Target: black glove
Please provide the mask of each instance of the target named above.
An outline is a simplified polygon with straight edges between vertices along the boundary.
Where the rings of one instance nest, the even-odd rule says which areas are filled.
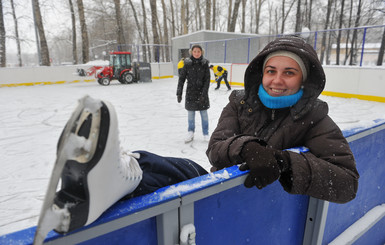
[[[182,100],[182,95],[177,95],[177,100],[179,104]]]
[[[259,190],[277,180],[282,172],[287,170],[289,167],[289,153],[285,151],[276,150],[262,145],[258,143],[253,141],[245,144],[241,152],[241,156],[245,162],[238,168],[243,171],[250,169],[250,172],[245,181],[244,184],[245,187],[250,188],[255,185]]]

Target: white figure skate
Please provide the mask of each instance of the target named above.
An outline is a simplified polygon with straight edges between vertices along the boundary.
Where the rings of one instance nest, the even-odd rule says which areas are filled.
[[[137,161],[130,152],[121,152],[118,134],[118,125],[116,113],[111,103],[96,100],[86,96],[80,100],[78,106],[67,123],[58,142],[58,148],[57,159],[52,174],[35,235],[34,244],[39,244],[43,242],[45,237],[50,230],[54,229],[58,232],[65,233],[89,224],[96,220],[102,213],[117,201],[134,190],[140,182],[142,177],[142,172]],[[61,189],[56,192],[59,179],[61,179]]]

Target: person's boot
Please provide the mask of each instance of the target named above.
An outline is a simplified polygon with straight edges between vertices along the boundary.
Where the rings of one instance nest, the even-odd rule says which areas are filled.
[[[65,233],[89,224],[96,220],[103,212],[120,199],[135,190],[142,178],[142,171],[137,161],[130,153],[122,152],[120,148],[120,144],[118,134],[118,125],[116,113],[112,105],[105,101],[96,100],[89,97],[83,97],[84,103],[79,104],[81,112],[79,117],[68,121],[66,127],[70,127],[71,133],[66,140],[61,136],[58,143],[58,149],[72,149],[68,152],[66,162],[61,177],[61,188],[56,194],[54,204],[60,208],[68,208],[70,215],[68,227],[56,228],[57,232]]]

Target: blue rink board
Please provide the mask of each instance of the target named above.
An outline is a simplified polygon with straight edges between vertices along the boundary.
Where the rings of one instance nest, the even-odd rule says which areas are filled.
[[[144,216],[153,209],[159,207],[165,207],[165,212],[179,206],[185,197],[198,196],[194,202],[194,223],[197,233],[196,240],[199,245],[212,244],[302,244],[304,235],[308,209],[309,197],[300,195],[291,195],[285,192],[278,182],[259,190],[255,188],[247,189],[242,184],[199,198],[201,192],[215,188],[233,180],[243,178],[248,173],[239,171],[237,165],[229,168],[171,186],[163,188],[154,193],[119,202],[106,211],[99,219],[92,224],[68,235],[68,237],[89,230],[94,230],[122,219],[137,216]],[[385,154],[385,127],[383,122],[378,122],[376,126],[384,128],[364,137],[352,140],[350,144],[357,161],[357,167],[360,174],[359,187],[357,198],[346,204],[338,204],[330,203],[325,228],[322,244],[327,244],[372,208],[385,202]],[[79,243],[80,244],[158,244],[157,224],[155,215]],[[32,244],[36,226],[0,237],[0,244]],[[385,240],[384,224],[385,219],[382,219],[354,244],[384,244]],[[344,132],[345,137],[354,137],[373,128],[353,130]],[[48,235],[46,241],[52,241],[66,237],[51,231]]]
[[[261,190],[255,188],[247,189],[242,186],[238,186],[211,196],[202,200],[195,202],[195,224],[197,231],[196,243],[200,245],[213,244],[277,244],[284,245],[301,244],[303,238],[309,197],[298,195],[290,195],[285,192],[278,182],[275,183]]]
[[[350,146],[353,152],[357,164],[357,168],[360,175],[358,191],[355,199],[345,204],[329,203],[328,216],[325,229],[323,244],[327,244],[349,227],[353,223],[360,218],[370,210],[378,205],[385,203],[385,128],[373,134],[368,135],[362,138],[350,142]],[[364,245],[371,244],[385,244],[385,218],[382,221],[375,225],[367,233],[354,243],[356,245],[360,244]]]
[[[133,198],[128,200],[120,201],[107,210],[100,218],[88,226],[67,234],[68,236],[115,220],[123,217],[129,215],[144,211],[155,206],[164,204],[178,198],[194,193],[211,186],[217,185],[234,178],[247,174],[247,171],[243,172],[238,170],[237,165],[223,170],[217,171],[215,174],[211,173],[200,177],[189,180],[170,186],[162,188],[155,192],[147,195]],[[32,244],[36,227],[32,227],[27,229],[0,236],[0,244]],[[45,242],[57,239],[63,236],[53,231],[48,233]],[[120,236],[126,237],[130,234],[123,230],[116,231],[114,239]],[[93,240],[93,244],[104,244],[102,241],[104,241],[111,235],[107,234],[102,237],[100,243],[96,240]],[[156,226],[155,228],[152,221],[146,221],[148,227],[145,229],[155,230],[156,235]],[[140,230],[136,231],[135,225],[128,226],[135,230],[131,232],[135,237],[142,232]],[[143,244],[147,244],[145,241]]]

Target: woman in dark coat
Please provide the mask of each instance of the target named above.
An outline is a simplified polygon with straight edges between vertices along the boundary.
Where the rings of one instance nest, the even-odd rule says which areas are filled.
[[[328,115],[328,107],[326,103],[317,99],[325,85],[325,74],[314,50],[299,37],[283,37],[269,43],[250,64],[245,73],[245,89],[233,91],[229,97],[230,101],[221,114],[217,127],[211,137],[207,153],[214,170],[242,163],[240,170],[251,170],[244,184],[247,188],[254,186],[261,188],[278,180],[286,191],[293,194],[303,194],[334,202],[343,203],[352,200],[356,195],[359,177],[353,155],[346,140],[338,127]],[[119,199],[150,193],[162,187],[206,174],[206,170],[193,161],[184,158],[164,157],[147,151],[121,152],[119,140],[117,116],[113,106],[106,101],[96,100],[87,96],[82,99],[67,124],[59,140],[57,156],[61,156],[65,166],[61,175],[62,185],[52,202],[71,219],[60,220],[56,225],[59,232],[67,232],[91,223],[95,220],[109,207]],[[184,71],[191,89],[187,91],[186,110],[205,110],[209,107],[207,94],[208,64],[203,58],[191,58],[191,64],[186,64],[189,68]],[[303,153],[293,152],[287,149],[304,145],[310,151]],[[177,96],[181,96],[184,79],[180,78]],[[46,234],[38,234],[44,239]]]
[[[245,73],[244,90],[233,91],[229,98],[230,102],[223,110],[217,126],[211,137],[207,153],[214,170],[223,168],[242,163],[240,170],[251,169],[244,183],[246,187],[254,186],[261,188],[278,180],[286,191],[293,194],[303,194],[334,202],[344,203],[353,199],[357,193],[359,175],[357,171],[353,155],[346,140],[338,127],[328,115],[328,105],[317,98],[325,86],[325,75],[322,67],[313,48],[302,39],[297,37],[283,37],[275,40],[268,44],[249,65]],[[303,146],[310,150],[305,153],[296,153],[286,149]]]
[[[210,78],[209,61],[203,57],[204,51],[200,45],[194,44],[190,50],[191,57],[184,59],[184,67],[180,70],[177,92],[177,100],[179,104],[182,99],[183,90],[184,84],[187,78],[187,84],[185,102],[185,107],[188,112],[188,134],[185,140],[185,143],[191,142],[194,138],[195,126],[195,111],[200,111],[202,122],[202,128],[204,139],[208,141],[209,140],[208,123],[208,117],[207,110],[210,106],[208,92],[210,84]]]

